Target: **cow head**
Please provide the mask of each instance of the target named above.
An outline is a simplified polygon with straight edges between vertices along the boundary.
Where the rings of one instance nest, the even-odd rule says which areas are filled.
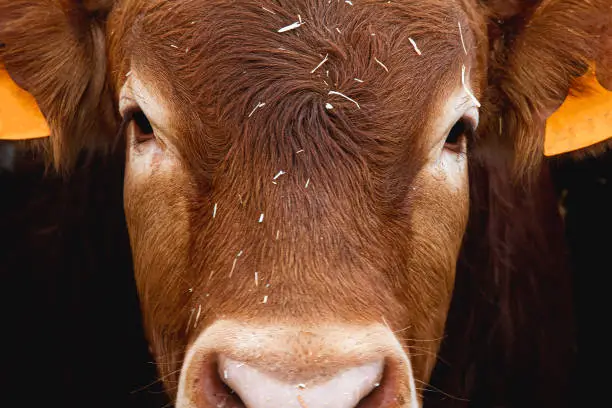
[[[531,1],[516,10],[509,3],[484,5],[470,0],[346,1],[82,1],[55,0],[2,3],[0,10],[1,59],[15,80],[35,96],[52,129],[52,151],[57,167],[68,170],[80,149],[111,146],[118,131],[126,146],[125,203],[137,282],[148,338],[167,388],[179,407],[252,406],[416,407],[433,368],[453,290],[455,269],[468,219],[469,201],[468,165],[487,169],[495,163],[497,181],[526,180],[541,156],[543,121],[563,100],[571,83],[600,52],[600,42],[593,40],[601,25],[593,18],[610,12],[602,1]],[[491,18],[510,18],[522,15],[510,39]]]

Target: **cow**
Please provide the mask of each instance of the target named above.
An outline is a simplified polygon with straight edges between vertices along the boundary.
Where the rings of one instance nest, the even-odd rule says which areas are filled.
[[[573,82],[595,61],[599,82],[610,89],[610,0],[477,1],[471,0],[328,1],[176,0],[1,0],[0,5],[0,59],[14,80],[35,97],[51,129],[49,148],[54,166],[68,174],[82,151],[109,151],[125,145],[124,206],[144,327],[165,389],[177,408],[237,407],[420,407],[424,390],[433,379],[449,398],[438,403],[447,406],[468,404],[476,366],[484,372],[492,393],[523,389],[508,405],[567,405],[574,351],[570,280],[566,269],[561,224],[546,167],[541,165],[546,120],[564,101]],[[493,396],[481,406],[501,404]],[[438,363],[438,352],[453,359]],[[501,372],[488,369],[492,359]]]

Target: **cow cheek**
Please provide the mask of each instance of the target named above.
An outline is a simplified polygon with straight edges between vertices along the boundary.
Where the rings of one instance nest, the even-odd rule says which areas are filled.
[[[175,168],[170,171],[157,171],[151,174],[145,174],[135,169],[127,162],[124,189],[124,205],[133,257],[135,276],[146,332],[154,353],[160,362],[173,358],[171,351],[182,349],[180,342],[184,341],[182,335],[189,313],[190,286],[181,277],[186,269],[186,257],[188,242],[188,224],[187,195],[184,186],[189,185],[179,168]],[[171,362],[165,361],[170,368]]]
[[[414,374],[416,378],[427,381],[436,362],[435,358],[443,333],[454,284],[456,264],[467,224],[469,205],[468,172],[463,170],[455,176],[451,183],[440,177],[439,168],[435,168],[426,169],[417,176],[412,191],[410,202],[412,207],[411,219],[410,269],[403,287],[414,288],[403,292],[404,304],[410,305],[411,321],[413,325],[411,335],[416,339],[423,339],[429,341],[416,343],[411,346],[419,348],[412,353]]]

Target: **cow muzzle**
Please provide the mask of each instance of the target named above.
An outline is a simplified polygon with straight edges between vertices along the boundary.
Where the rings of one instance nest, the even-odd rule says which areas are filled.
[[[181,372],[176,404],[176,408],[274,408],[278,407],[297,408],[358,408],[419,407],[410,361],[397,339],[387,327],[380,325],[366,326],[328,325],[313,327],[300,327],[288,325],[260,326],[225,320],[215,323],[202,332],[188,350]]]

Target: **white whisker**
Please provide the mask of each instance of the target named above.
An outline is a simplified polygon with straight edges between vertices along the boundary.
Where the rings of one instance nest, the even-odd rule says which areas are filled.
[[[194,311],[195,313],[195,308],[192,308],[191,311],[187,324],[185,330],[185,334],[187,334],[190,328],[192,319],[193,317]]]
[[[460,21],[458,21],[458,25],[459,29],[460,37],[462,45],[465,55],[469,54],[468,53],[465,44],[463,35],[462,28]]]
[[[197,312],[194,324],[194,329],[197,326],[198,322],[201,312],[201,303],[198,308],[198,312]]]
[[[256,110],[266,105],[266,103],[264,102],[258,102],[256,106],[253,109],[248,116],[249,117],[251,117]]]
[[[229,274],[229,278],[231,278],[235,269],[235,268],[238,258],[235,258],[233,261],[231,270]]]
[[[326,54],[325,58],[310,72],[311,74],[313,73],[325,63],[328,59],[328,54]]]
[[[465,65],[462,65],[462,72],[461,77],[462,85],[464,89],[468,94],[472,100],[473,100],[477,107],[481,107],[480,103],[468,87],[465,81],[465,73],[466,69]]]
[[[299,22],[295,22],[287,26],[283,27],[278,30],[278,33],[282,33],[288,31],[293,30],[299,27],[305,23],[297,21]]]
[[[360,109],[360,106],[357,101],[339,92],[335,91],[330,91],[329,90],[328,95],[337,95],[342,97],[348,100],[353,103]]]
[[[384,68],[386,72],[389,72],[388,68],[379,60],[375,57],[374,56],[375,61],[382,67]]]
[[[422,53],[418,47],[415,41],[411,38],[409,38],[409,40],[411,43],[416,52],[419,56],[423,54]]]

